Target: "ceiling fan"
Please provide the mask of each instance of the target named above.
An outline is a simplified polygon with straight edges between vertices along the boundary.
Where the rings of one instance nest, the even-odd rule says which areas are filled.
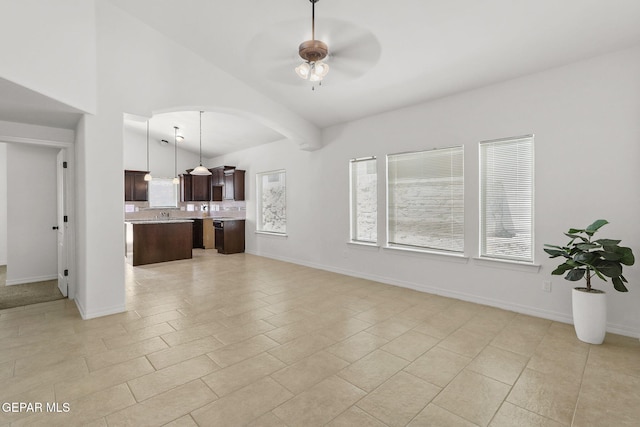
[[[323,79],[327,74],[329,70],[329,66],[322,61],[328,54],[328,47],[326,43],[315,39],[315,4],[320,0],[309,0],[312,4],[312,36],[311,40],[304,41],[299,46],[298,54],[305,61],[295,68],[296,74],[303,79],[308,79],[313,82],[319,82],[320,86]]]
[[[308,32],[308,21],[299,19],[279,23],[267,28],[254,37],[248,45],[247,56],[252,69],[262,69],[261,75],[269,80],[290,85],[300,85],[304,80],[320,84],[329,71],[329,62],[331,69],[331,85],[361,77],[378,62],[380,55],[380,43],[372,32],[348,21],[331,18],[322,18],[319,36],[316,40],[315,15],[315,4],[320,0],[308,0],[312,5],[312,15],[311,38],[299,44],[297,52],[291,47],[291,39],[297,34]],[[301,78],[297,79],[291,69]]]

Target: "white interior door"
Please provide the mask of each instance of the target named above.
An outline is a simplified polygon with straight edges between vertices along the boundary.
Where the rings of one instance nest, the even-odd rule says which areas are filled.
[[[67,262],[66,233],[67,224],[64,220],[66,213],[66,170],[65,165],[66,153],[66,149],[61,149],[57,155],[57,245],[58,275],[58,287],[61,293],[66,297],[68,296],[68,276],[64,273],[67,269]]]

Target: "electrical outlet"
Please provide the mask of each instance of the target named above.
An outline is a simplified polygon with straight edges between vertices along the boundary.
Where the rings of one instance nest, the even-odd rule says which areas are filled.
[[[544,281],[543,284],[543,291],[546,292],[551,292],[552,290],[551,281]]]

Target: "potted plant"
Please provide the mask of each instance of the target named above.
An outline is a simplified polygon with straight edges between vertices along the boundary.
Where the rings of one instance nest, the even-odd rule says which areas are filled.
[[[628,282],[622,274],[623,265],[630,266],[634,264],[635,258],[630,248],[619,246],[620,240],[604,239],[593,240],[595,233],[609,221],[601,219],[596,221],[584,229],[577,229],[571,228],[565,235],[571,239],[566,246],[558,246],[545,244],[545,252],[549,254],[550,258],[563,257],[564,261],[550,274],[555,275],[566,274],[565,279],[571,281],[578,281],[585,278],[586,287],[575,287],[572,292],[572,304],[574,325],[577,336],[581,341],[594,344],[599,344],[603,342],[606,330],[606,295],[604,291],[591,287],[591,279],[597,277],[606,282],[609,277],[616,291],[623,292],[629,291],[624,284]]]

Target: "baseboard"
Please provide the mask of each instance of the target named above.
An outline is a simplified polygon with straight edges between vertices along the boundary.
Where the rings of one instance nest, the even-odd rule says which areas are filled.
[[[101,309],[97,310],[86,311],[77,297],[74,301],[83,320],[88,320],[94,318],[115,314],[121,313],[126,311],[125,305],[120,305]]]
[[[417,283],[399,280],[394,278],[363,273],[356,271],[328,266],[320,264],[284,257],[274,256],[251,251],[245,251],[250,254],[319,269],[332,272],[374,281],[437,295],[485,305],[519,313],[533,316],[568,324],[573,324],[573,320],[571,314],[547,310],[484,297],[476,295],[439,288]],[[636,338],[640,338],[640,331],[628,327],[623,325],[608,323],[607,328],[607,332]]]
[[[58,278],[57,274],[53,274],[55,275],[38,276],[23,278],[18,279],[6,280],[6,286],[9,286],[30,283],[45,281],[54,280]]]

